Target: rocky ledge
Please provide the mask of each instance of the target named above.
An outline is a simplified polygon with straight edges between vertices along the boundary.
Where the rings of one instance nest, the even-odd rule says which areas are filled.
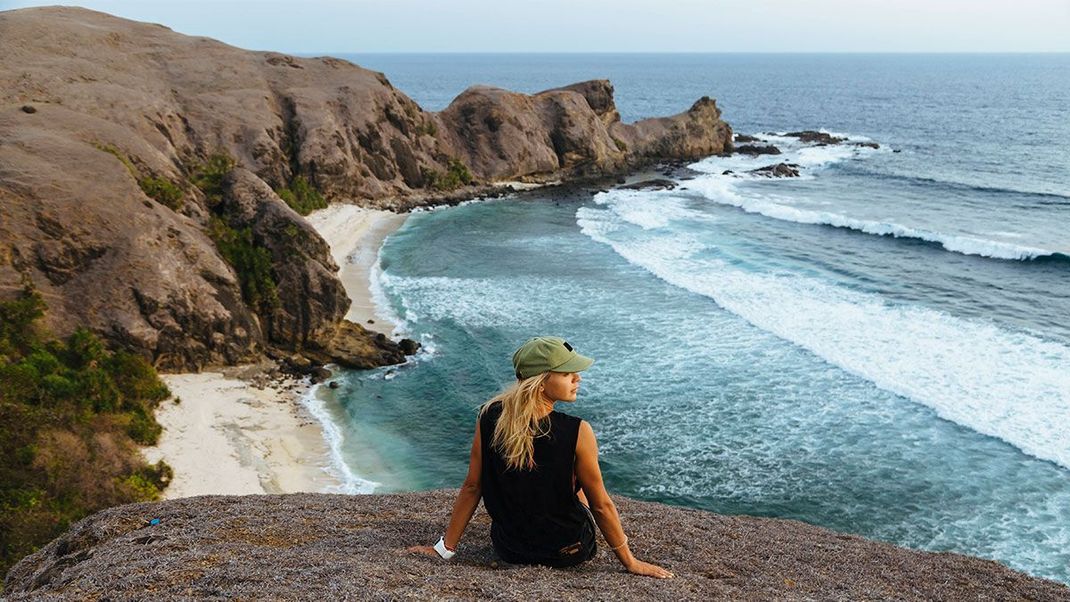
[[[236,48],[211,39],[181,35],[161,25],[131,21],[76,7],[42,7],[0,12],[0,300],[13,296],[29,281],[48,301],[47,325],[58,337],[84,325],[118,346],[140,353],[164,370],[190,370],[254,360],[265,354],[299,363],[329,361],[364,367],[400,362],[412,344],[403,346],[342,320],[349,304],[323,241],[299,214],[333,201],[387,209],[403,209],[469,194],[513,180],[554,181],[614,174],[658,159],[691,159],[732,150],[732,133],[713,100],[704,97],[679,115],[622,124],[609,81],[591,81],[530,95],[477,86],[466,91],[441,113],[428,112],[392,86],[384,75],[332,57],[303,58]]]
[[[674,580],[658,580],[626,574],[601,540],[597,558],[579,567],[566,570],[510,565],[497,560],[490,545],[488,516],[479,509],[465,535],[458,555],[451,563],[404,553],[405,546],[434,542],[446,524],[455,492],[445,490],[410,494],[355,496],[316,494],[257,496],[209,496],[110,508],[78,522],[68,532],[16,565],[6,577],[5,590],[10,600],[87,599],[279,599],[312,600],[345,599],[766,600],[1070,600],[1070,587],[1014,571],[996,562],[956,554],[915,551],[834,532],[797,521],[722,515],[617,497],[617,504],[637,557],[662,564],[675,573]]]

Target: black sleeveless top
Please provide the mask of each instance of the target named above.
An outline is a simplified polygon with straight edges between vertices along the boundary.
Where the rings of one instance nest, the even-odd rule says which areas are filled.
[[[575,450],[581,419],[554,411],[549,414],[550,426],[548,434],[534,439],[535,468],[531,470],[517,470],[508,468],[502,456],[491,444],[501,409],[500,401],[490,406],[480,419],[482,466],[482,493],[484,504],[492,520],[491,537],[496,550],[507,562],[539,562],[554,563],[561,558],[561,550],[588,538],[593,546],[593,527],[590,523],[589,514],[577,498],[578,484],[574,477]]]

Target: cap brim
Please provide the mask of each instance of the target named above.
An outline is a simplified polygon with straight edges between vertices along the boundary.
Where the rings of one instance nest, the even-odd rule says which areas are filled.
[[[591,366],[595,360],[577,353],[577,354],[564,363],[552,369],[553,372],[563,372],[567,373],[578,372],[585,370]]]

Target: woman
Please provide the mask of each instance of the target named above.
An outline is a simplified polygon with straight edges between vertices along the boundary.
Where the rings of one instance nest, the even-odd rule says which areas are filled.
[[[448,529],[435,546],[413,546],[409,550],[449,560],[481,499],[492,519],[491,536],[496,553],[506,562],[560,567],[575,566],[595,556],[594,521],[620,562],[631,573],[662,578],[674,576],[662,567],[638,560],[631,553],[615,506],[602,484],[596,438],[588,422],[554,411],[555,401],[575,402],[582,372],[594,361],[577,353],[563,338],[537,336],[524,344],[512,355],[517,382],[482,406],[476,426],[467,476],[455,501]]]

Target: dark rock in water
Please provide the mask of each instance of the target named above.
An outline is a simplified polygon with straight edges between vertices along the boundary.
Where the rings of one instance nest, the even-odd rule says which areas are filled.
[[[624,184],[626,181],[627,180],[623,177],[619,177],[614,181],[618,184]]]
[[[743,134],[736,133],[734,137],[735,142],[740,143],[749,143],[758,142],[761,140],[754,136]]]
[[[328,387],[331,389],[337,389],[340,387],[340,383],[337,381],[332,381],[328,383]]]
[[[721,175],[733,175],[734,173],[734,171],[730,170],[724,170]]]
[[[399,343],[400,348],[405,355],[413,355],[418,352],[421,346],[420,344],[414,340],[406,338],[403,338]]]
[[[893,149],[892,152],[895,153],[900,153],[901,151],[901,149]]]
[[[330,370],[322,366],[313,367],[311,374],[311,379],[313,383],[320,383],[330,379],[333,375]]]
[[[782,153],[776,146],[771,145],[743,145],[735,147],[735,152],[739,154],[758,155],[778,155]]]
[[[211,599],[337,600],[341,599],[682,600],[1065,600],[1070,599],[1068,586],[1017,572],[995,562],[948,552],[933,553],[907,549],[790,520],[724,515],[613,496],[636,557],[662,565],[675,573],[674,579],[659,580],[627,574],[600,538],[594,559],[568,570],[509,564],[498,558],[491,547],[488,514],[478,508],[452,562],[403,552],[408,545],[432,545],[447,525],[456,491],[440,490],[420,493],[379,495],[296,494],[288,495],[205,496],[113,507],[77,522],[63,535],[16,564],[5,578],[4,593],[8,600]]]
[[[832,135],[828,133],[809,130],[802,131],[790,132],[784,135],[798,138],[800,141],[808,143],[831,144],[836,144],[846,141],[846,138],[838,137]]]
[[[875,149],[879,149],[879,144],[875,142],[867,141],[859,141],[851,143],[856,146]]]
[[[778,163],[778,164],[766,166],[749,171],[748,173],[770,177],[799,177],[799,172],[798,165],[786,163]]]
[[[670,190],[674,189],[676,185],[675,181],[664,179],[650,179],[618,187],[623,190],[662,190],[660,189]]]

